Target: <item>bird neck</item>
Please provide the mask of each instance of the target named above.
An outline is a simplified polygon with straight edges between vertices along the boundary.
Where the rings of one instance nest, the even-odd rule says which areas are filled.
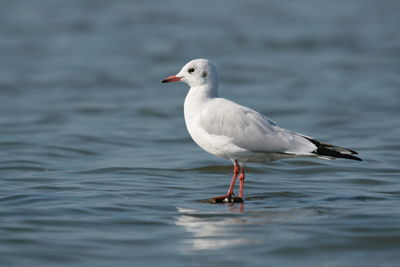
[[[185,99],[184,106],[185,119],[186,118],[190,117],[194,117],[199,114],[200,114],[201,109],[206,102],[213,98],[217,98],[217,88],[207,84],[201,86],[191,87]]]
[[[185,102],[187,101],[192,103],[192,105],[196,105],[200,104],[200,103],[208,100],[208,99],[217,97],[217,88],[213,86],[207,84],[205,85],[198,86],[194,87],[191,87],[186,97]]]
[[[217,97],[217,87],[212,86],[208,84],[199,86],[193,87],[191,87],[186,97],[186,100],[190,100],[196,102],[200,102],[208,100],[208,99]]]

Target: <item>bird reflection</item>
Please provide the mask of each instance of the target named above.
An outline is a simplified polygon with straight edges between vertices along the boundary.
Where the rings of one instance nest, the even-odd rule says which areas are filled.
[[[192,234],[192,238],[187,239],[186,242],[191,246],[184,246],[185,250],[207,250],[224,248],[239,245],[254,243],[253,241],[243,237],[238,234],[237,228],[246,223],[246,220],[233,214],[229,215],[225,214],[222,217],[220,213],[203,212],[190,209],[181,208],[177,207],[178,211],[181,215],[176,220],[175,224],[184,228],[188,232]],[[241,209],[232,204],[231,209]]]

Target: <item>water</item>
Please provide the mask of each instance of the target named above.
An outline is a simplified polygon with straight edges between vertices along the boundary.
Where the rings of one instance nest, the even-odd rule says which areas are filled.
[[[117,1],[37,1],[1,1],[0,18],[0,207],[0,266],[245,266],[397,266],[400,259],[400,119],[400,46],[398,1],[280,1],[231,1],[227,3],[212,1]],[[190,140],[183,121],[182,105],[187,89],[183,84],[159,84],[160,80],[177,72],[186,61],[199,57],[209,58],[218,66],[221,78],[221,95],[263,112],[284,127],[359,151],[363,162],[341,160],[331,161],[300,159],[281,161],[265,165],[249,165],[245,191],[247,198],[244,205],[211,205],[199,201],[226,192],[233,169],[230,162],[207,155]]]

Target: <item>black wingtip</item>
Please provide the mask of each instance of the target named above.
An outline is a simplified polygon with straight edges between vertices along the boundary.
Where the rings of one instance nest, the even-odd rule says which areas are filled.
[[[354,160],[358,161],[362,161],[362,159],[356,156],[353,156],[358,154],[356,151],[349,149],[332,145],[330,144],[323,143],[314,139],[309,138],[305,137],[307,139],[315,145],[317,146],[317,151],[316,149],[313,153],[318,154],[316,155],[326,156],[334,158],[341,158]]]
[[[341,158],[354,160],[358,161],[362,161],[362,159],[358,157],[351,154],[346,154],[336,150],[334,146],[328,146],[320,145],[314,153],[318,155],[331,157],[334,158]],[[341,148],[339,149],[343,149],[345,148]],[[351,151],[349,150],[348,150],[349,152]]]
[[[358,161],[364,161],[362,159],[356,156],[350,155],[346,155],[349,157],[342,157],[345,158],[350,159]],[[359,154],[357,153],[356,153],[354,154]]]

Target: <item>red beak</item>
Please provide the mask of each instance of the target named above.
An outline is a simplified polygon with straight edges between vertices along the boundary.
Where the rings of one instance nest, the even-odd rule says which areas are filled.
[[[173,75],[171,76],[170,76],[161,81],[161,83],[163,83],[176,82],[181,81],[182,78],[180,77],[178,77],[174,75]]]

